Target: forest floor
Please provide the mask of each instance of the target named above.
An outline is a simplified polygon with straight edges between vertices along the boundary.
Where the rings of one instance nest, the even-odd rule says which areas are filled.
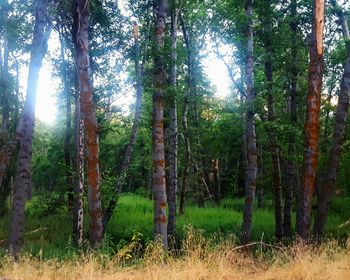
[[[350,279],[350,250],[349,225],[338,227],[349,218],[350,201],[346,199],[335,199],[331,207],[331,214],[327,227],[328,239],[321,245],[307,245],[299,243],[276,244],[273,239],[274,223],[271,201],[266,201],[266,208],[255,210],[253,225],[253,238],[256,242],[247,248],[241,248],[236,238],[242,218],[241,210],[243,206],[243,200],[239,199],[223,200],[219,208],[209,204],[207,208],[198,208],[190,204],[187,208],[184,216],[179,217],[177,225],[177,239],[181,240],[170,254],[164,254],[158,244],[152,241],[153,219],[152,200],[134,195],[123,195],[119,201],[118,207],[110,223],[107,236],[98,252],[89,250],[89,245],[84,243],[83,250],[79,250],[74,246],[70,236],[71,226],[71,219],[66,207],[55,207],[55,201],[50,194],[50,200],[36,195],[28,205],[25,233],[25,246],[23,254],[17,262],[6,256],[5,246],[9,220],[8,215],[0,220],[0,257],[0,280],[15,280],[63,280],[98,279],[102,280],[113,279],[196,279],[200,280],[221,279],[240,279],[269,280],[278,279],[303,280]],[[85,225],[87,231],[88,223],[87,219]]]
[[[6,256],[0,260],[0,279],[15,280],[86,280],[92,279],[107,280],[128,280],[135,279],[152,280],[156,279],[181,280],[191,279],[196,280],[238,279],[274,280],[350,280],[350,246],[341,249],[333,243],[328,243],[318,247],[311,247],[298,244],[279,250],[277,249],[262,253],[251,253],[239,251],[234,247],[227,244],[212,250],[205,248],[195,241],[187,250],[183,250],[182,255],[177,257],[165,256],[155,246],[148,250],[142,261],[127,264],[127,259],[123,261],[118,254],[113,257],[108,257],[104,255],[95,255],[79,256],[65,260],[44,260],[27,256],[22,257],[18,262],[14,262]]]
[[[25,228],[25,243],[24,252],[36,257],[40,256],[45,259],[59,258],[63,259],[77,252],[72,243],[71,232],[71,218],[66,207],[55,207],[55,200],[51,200],[53,196],[48,200],[42,196],[36,196],[27,204],[27,216]],[[243,199],[229,199],[222,201],[220,208],[208,203],[207,208],[198,208],[190,204],[186,207],[185,215],[179,217],[177,223],[177,241],[185,238],[189,229],[193,228],[201,232],[203,236],[214,244],[230,239],[235,239],[239,232],[242,219]],[[140,239],[140,243],[144,246],[153,239],[153,202],[149,199],[134,195],[123,195],[119,200],[117,208],[107,229],[107,234],[102,250],[112,254],[127,244],[131,242],[133,237]],[[350,225],[340,226],[349,219],[350,207],[350,199],[338,198],[333,200],[327,226],[327,238],[338,240],[339,244],[344,244],[350,232]],[[264,209],[254,209],[252,240],[274,243],[274,215],[271,201],[267,200]],[[5,247],[9,222],[9,215],[0,219],[0,256],[6,254]],[[88,232],[88,218],[85,214],[85,232]]]

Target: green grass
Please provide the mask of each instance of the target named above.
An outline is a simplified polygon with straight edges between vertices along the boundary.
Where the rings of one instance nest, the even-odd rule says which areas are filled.
[[[71,219],[66,208],[52,215],[38,217],[33,214],[27,216],[25,227],[25,245],[24,250],[34,255],[41,254],[43,258],[61,258],[70,254],[71,246],[70,238],[71,232]],[[206,208],[200,208],[190,205],[186,208],[185,215],[178,217],[177,224],[177,238],[180,239],[184,236],[184,230],[185,226],[190,224],[197,229],[204,229],[204,234],[209,237],[218,236],[224,237],[230,234],[239,235],[240,227],[242,219],[242,211],[240,210],[243,204],[243,199],[231,199],[223,201],[220,207],[215,207],[208,204]],[[129,241],[135,232],[140,232],[143,236],[144,242],[153,239],[153,201],[136,195],[127,194],[122,196],[119,200],[117,208],[109,224],[107,231],[114,244],[116,244],[122,240]],[[340,238],[347,237],[350,231],[350,226],[339,228],[339,225],[350,219],[350,198],[336,198],[333,202],[326,229],[329,236]],[[274,214],[271,208],[271,202],[267,201],[265,209],[261,210],[255,209],[253,217],[253,225],[252,238],[255,240],[263,239],[268,242],[273,241],[274,231]],[[9,217],[7,216],[0,219],[0,240],[6,239],[8,233]],[[85,214],[85,232],[87,237],[88,227],[88,218]],[[34,212],[29,210],[32,207],[38,207],[33,203],[28,203],[29,214]],[[4,254],[5,250],[1,249],[0,254]],[[31,232],[40,228],[39,231],[32,233]]]

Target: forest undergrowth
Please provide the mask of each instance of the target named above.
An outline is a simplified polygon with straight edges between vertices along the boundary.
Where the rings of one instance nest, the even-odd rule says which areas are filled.
[[[151,242],[144,246],[140,243],[139,237],[134,237],[132,241],[124,246],[115,254],[97,252],[72,255],[64,260],[53,259],[44,261],[41,257],[34,257],[24,254],[16,263],[9,257],[2,258],[0,262],[0,273],[1,279],[16,280],[24,279],[29,280],[61,280],[98,279],[102,280],[113,279],[201,279],[256,279],[260,280],[285,279],[295,280],[350,279],[350,239],[340,247],[338,241],[329,241],[319,245],[307,245],[299,242],[285,247],[258,242],[244,247],[237,245],[236,239],[232,236],[218,243],[213,243],[208,239],[201,232],[190,227],[187,232],[186,237],[182,242],[181,249],[165,254],[158,243]]]

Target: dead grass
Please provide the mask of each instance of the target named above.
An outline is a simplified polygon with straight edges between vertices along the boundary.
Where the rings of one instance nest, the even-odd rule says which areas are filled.
[[[193,279],[205,280],[214,279],[221,279],[288,280],[324,280],[328,279],[345,280],[350,280],[350,248],[339,248],[335,242],[330,242],[319,247],[311,247],[298,244],[284,249],[261,254],[257,253],[253,256],[248,252],[239,252],[235,250],[231,242],[225,242],[213,249],[209,249],[204,241],[197,238],[184,240],[184,249],[181,256],[177,257],[165,256],[155,244],[148,247],[142,260],[135,265],[130,266],[121,265],[119,257],[105,257],[90,255],[72,260],[60,261],[56,260],[44,261],[27,256],[22,257],[18,262],[14,262],[9,258],[3,258],[0,262],[0,279],[19,280],[97,280],[158,279],[178,280]]]

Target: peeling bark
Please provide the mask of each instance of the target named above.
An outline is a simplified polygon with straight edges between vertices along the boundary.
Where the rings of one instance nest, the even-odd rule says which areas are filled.
[[[323,28],[324,14],[323,14],[325,3],[323,0],[315,0],[314,5],[313,20],[310,51],[309,78],[307,100],[306,120],[304,130],[305,134],[304,151],[303,176],[303,180],[299,196],[300,194],[297,216],[297,222],[296,229],[299,236],[304,239],[308,238],[310,225],[312,206],[312,200],[314,192],[316,172],[318,161],[318,146],[320,131],[320,109],[323,73],[323,48],[322,44],[323,40]]]
[[[84,123],[87,170],[88,200],[88,204],[90,220],[89,235],[90,241],[95,245],[99,245],[103,237],[102,214],[101,204],[100,185],[99,154],[99,147],[98,126],[96,118],[95,106],[93,99],[93,89],[90,70],[89,47],[88,29],[89,27],[90,0],[76,0],[74,4],[73,15],[74,22],[73,25],[73,35],[76,52],[76,63],[80,88],[81,116]]]
[[[342,147],[344,140],[345,131],[347,116],[348,116],[350,89],[350,49],[348,48],[348,54],[344,69],[344,73],[342,78],[340,91],[335,118],[335,122],[333,134],[332,145],[330,151],[328,163],[326,171],[326,178],[319,193],[318,202],[317,213],[314,226],[314,234],[316,238],[322,237],[327,220],[330,205],[336,182],[342,151]],[[349,47],[349,39],[350,39],[348,30],[346,17],[342,11],[338,9],[337,15],[342,25],[344,38],[348,42],[347,47]],[[336,1],[331,1],[335,8],[338,8]]]
[[[164,89],[166,82],[166,75],[164,67],[164,55],[163,53],[165,37],[165,23],[167,15],[168,4],[168,0],[160,0],[158,4],[157,11],[155,33],[155,53],[154,57],[155,73],[154,79],[153,106],[152,142],[153,144],[153,179],[152,183],[153,187],[154,207],[154,230],[155,238],[160,238],[163,244],[164,248],[168,248],[166,208],[167,204],[165,174],[164,132]]]
[[[47,20],[47,14],[48,0],[40,0],[37,4],[35,12],[35,21],[29,69],[26,101],[25,102],[21,118],[22,120],[18,126],[18,131],[22,127],[22,134],[20,138],[20,145],[18,162],[13,191],[13,200],[9,238],[9,251],[13,256],[17,256],[23,244],[23,236],[25,213],[25,206],[26,200],[31,189],[31,166],[32,144],[35,120],[35,113],[36,95],[39,73],[43,59],[47,51],[47,43],[51,30]]]
[[[257,156],[256,137],[254,119],[254,101],[255,97],[254,90],[254,71],[253,42],[254,44],[253,35],[253,0],[246,0],[245,8],[247,19],[247,30],[246,34],[247,44],[245,68],[246,76],[246,99],[247,103],[246,126],[247,154],[247,173],[246,188],[245,203],[243,213],[243,220],[241,232],[241,242],[244,244],[250,241],[252,227],[253,207],[253,203],[255,195],[257,170]]]

